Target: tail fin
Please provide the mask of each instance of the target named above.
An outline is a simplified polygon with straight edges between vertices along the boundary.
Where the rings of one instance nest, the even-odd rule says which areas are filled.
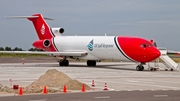
[[[15,16],[5,17],[8,18],[26,18],[31,21],[32,21],[32,22],[37,33],[40,40],[53,38],[55,35],[52,33],[50,28],[44,19],[49,20],[54,20],[50,18],[45,18],[41,15],[43,14],[34,14],[31,16]]]

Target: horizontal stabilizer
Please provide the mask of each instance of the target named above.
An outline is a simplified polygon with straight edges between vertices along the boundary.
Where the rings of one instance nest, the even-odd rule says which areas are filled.
[[[4,18],[10,19],[15,18],[38,18],[40,16],[8,16]],[[44,19],[49,20],[53,20],[55,19],[43,17]]]
[[[39,54],[52,55],[66,56],[78,56],[79,57],[84,56],[88,54],[86,51],[78,51],[80,52],[76,51],[71,51],[57,52],[51,52],[37,51],[0,51],[0,53],[9,53],[14,54],[18,53],[25,54]]]

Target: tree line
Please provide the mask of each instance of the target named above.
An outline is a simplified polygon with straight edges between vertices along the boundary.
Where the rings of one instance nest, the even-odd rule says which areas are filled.
[[[26,51],[21,48],[17,47],[13,48],[7,46],[5,47],[0,47],[0,51]],[[42,51],[44,50],[34,48],[30,48],[30,49],[27,50],[29,51]]]

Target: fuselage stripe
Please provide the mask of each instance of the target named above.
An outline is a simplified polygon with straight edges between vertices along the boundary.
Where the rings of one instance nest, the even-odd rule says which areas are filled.
[[[114,40],[114,41],[116,45],[119,50],[124,56],[125,57],[131,61],[136,62],[136,61],[127,56],[120,47],[120,45],[118,45],[117,41],[117,37],[115,35]]]
[[[50,27],[50,31],[53,36],[54,37],[55,37],[54,33],[53,33],[51,28]]]
[[[56,46],[54,40],[54,36],[52,39],[52,43],[56,51],[57,52],[58,52],[58,48]]]

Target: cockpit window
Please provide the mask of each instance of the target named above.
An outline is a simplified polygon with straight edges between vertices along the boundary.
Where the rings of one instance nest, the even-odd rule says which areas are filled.
[[[149,47],[153,47],[153,45],[152,44],[144,43],[145,44],[140,44],[140,47],[144,48]]]
[[[145,48],[145,45],[143,44],[140,45],[141,48]]]

